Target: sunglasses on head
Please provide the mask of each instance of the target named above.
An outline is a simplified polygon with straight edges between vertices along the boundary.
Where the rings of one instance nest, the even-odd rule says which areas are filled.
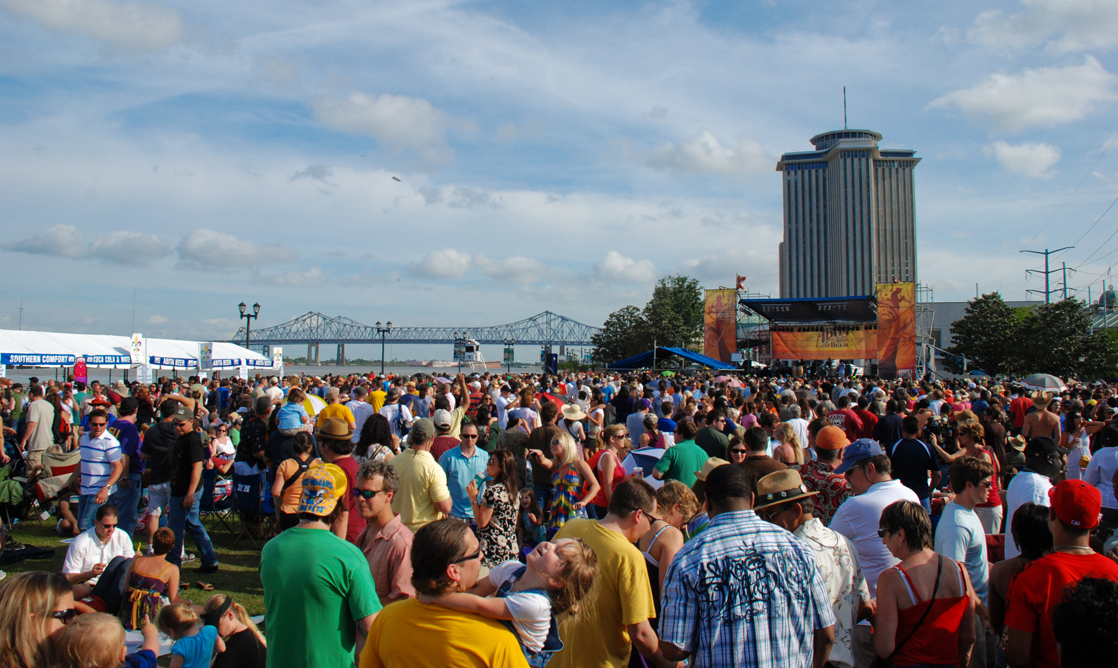
[[[480,558],[482,551],[480,545],[477,550],[470,554],[464,556],[456,560],[451,562],[451,564],[457,564],[461,563],[475,559]]]

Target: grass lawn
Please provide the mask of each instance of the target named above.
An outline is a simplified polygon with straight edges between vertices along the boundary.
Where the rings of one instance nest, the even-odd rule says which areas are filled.
[[[207,520],[206,525],[218,556],[220,567],[218,572],[204,575],[197,573],[196,568],[201,564],[199,559],[184,565],[180,579],[192,586],[181,594],[195,603],[202,604],[213,594],[220,593],[228,595],[245,607],[250,615],[260,615],[264,613],[263,591],[259,575],[260,552],[248,541],[243,539],[238,545],[234,545],[234,536],[223,527],[213,529]],[[38,570],[60,572],[68,545],[60,543],[53,527],[56,520],[52,517],[41,526],[36,522],[19,522],[8,533],[17,542],[55,550],[54,555],[45,559],[29,559],[6,566],[2,569],[9,574]],[[199,580],[212,584],[214,592],[203,592],[194,583]],[[186,536],[186,552],[197,554],[192,540]]]

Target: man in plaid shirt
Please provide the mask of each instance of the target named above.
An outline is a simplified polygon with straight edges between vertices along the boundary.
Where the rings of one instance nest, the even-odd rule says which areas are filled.
[[[735,666],[741,668],[780,666],[784,668],[823,668],[834,641],[834,617],[827,590],[810,549],[786,531],[758,518],[752,510],[752,492],[746,472],[736,465],[714,468],[706,480],[707,510],[712,519],[706,531],[689,541],[675,556],[668,571],[662,595],[662,617],[659,627],[661,651],[666,659],[680,661],[692,657],[691,667]]]

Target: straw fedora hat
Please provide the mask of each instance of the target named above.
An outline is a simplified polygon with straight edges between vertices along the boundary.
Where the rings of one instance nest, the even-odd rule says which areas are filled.
[[[343,418],[337,417],[329,417],[321,421],[316,430],[316,437],[335,440],[347,440],[352,437],[353,431],[350,427],[348,422]]]
[[[1041,391],[1037,391],[1032,394],[1031,399],[1034,405],[1038,408],[1045,408],[1050,404],[1053,398],[1051,394]]]
[[[799,472],[788,469],[771,473],[760,478],[757,484],[754,508],[762,508],[817,495],[819,492],[809,492],[803,482]]]
[[[562,411],[563,417],[568,420],[575,421],[581,420],[587,417],[585,412],[583,412],[579,406],[574,404],[568,404],[562,407]]]
[[[696,471],[695,475],[697,479],[705,482],[710,472],[716,468],[723,465],[728,465],[730,462],[720,458],[710,457],[704,463],[701,471]]]

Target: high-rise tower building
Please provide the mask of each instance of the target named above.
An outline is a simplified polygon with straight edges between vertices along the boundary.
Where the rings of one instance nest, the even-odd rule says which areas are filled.
[[[785,153],[775,169],[783,172],[784,237],[779,249],[781,298],[811,298],[873,295],[877,283],[917,280],[913,169],[920,160],[913,150],[878,149],[882,135],[874,131],[850,129],[819,134],[811,139],[815,151]]]

